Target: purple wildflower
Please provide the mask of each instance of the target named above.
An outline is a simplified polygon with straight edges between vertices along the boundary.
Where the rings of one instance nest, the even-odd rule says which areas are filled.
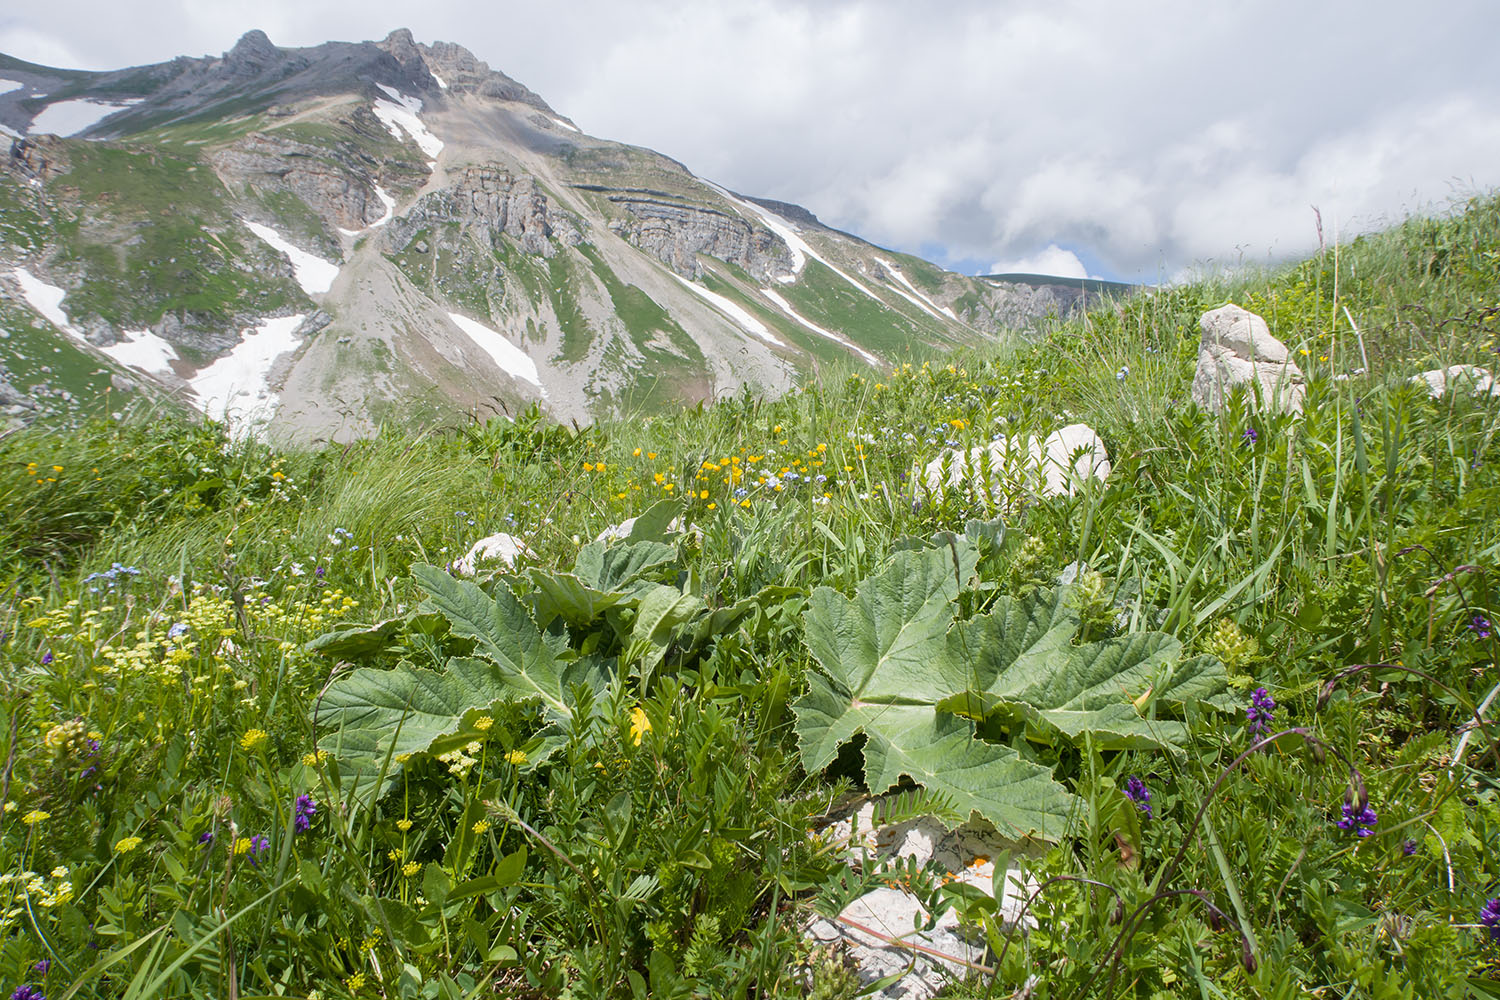
[[[51,959],[44,958],[35,963],[33,967],[34,971],[40,975],[45,976],[50,969]]]
[[[248,857],[251,863],[258,866],[258,856],[263,852],[269,849],[270,843],[268,839],[262,835],[256,835],[251,839],[250,850]]]
[[[1361,809],[1356,809],[1353,803],[1345,802],[1342,807],[1343,817],[1335,823],[1337,827],[1347,832],[1352,832],[1361,838],[1368,837],[1374,832],[1373,828],[1378,820],[1378,814],[1367,804]]]
[[[206,847],[211,847],[215,839],[213,831],[210,829],[203,832],[198,839],[198,843]]]
[[[1257,443],[1258,439],[1258,432],[1252,427],[1247,427],[1242,435],[1242,440],[1249,445],[1253,445]]]
[[[297,797],[294,807],[294,827],[296,832],[304,832],[309,829],[317,810],[317,804],[310,794],[304,794]]]
[[[1137,776],[1132,775],[1126,780],[1125,795],[1150,819],[1153,814],[1150,803],[1151,793],[1142,780]]]
[[[1252,693],[1251,704],[1246,708],[1247,727],[1251,736],[1261,736],[1268,732],[1274,720],[1274,712],[1276,705],[1265,687],[1259,687]]]
[[[1408,839],[1403,842],[1402,851],[1404,856],[1412,856],[1418,851],[1418,842],[1414,839]]]
[[[315,577],[320,580],[324,578],[326,571],[324,567],[320,565],[315,570]]]
[[[1491,621],[1485,616],[1476,612],[1472,617],[1471,621],[1468,626],[1470,630],[1474,632],[1479,639],[1488,639],[1492,634],[1493,629]]]
[[[1490,898],[1480,911],[1479,922],[1487,928],[1492,941],[1500,941],[1500,898]]]
[[[50,665],[54,659],[54,654],[49,650],[44,653],[41,659],[41,665]]]
[[[45,996],[39,987],[33,987],[29,985],[23,985],[16,988],[11,995],[10,1000],[46,1000]]]

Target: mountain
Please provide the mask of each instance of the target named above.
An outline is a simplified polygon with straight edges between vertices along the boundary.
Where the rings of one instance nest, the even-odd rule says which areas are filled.
[[[539,96],[452,43],[419,44],[403,29],[382,40],[283,50],[254,30],[219,58],[190,58],[110,72],[59,70],[0,56],[0,128],[12,139],[0,183],[0,406],[114,408],[122,395],[161,392],[246,429],[306,440],[349,440],[389,423],[415,426],[539,405],[558,420],[583,420],[752,389],[780,392],[830,362],[884,368],[915,350],[976,343],[1075,305],[1083,290],[1065,281],[1033,277],[972,279],[824,226],[805,208],[729,192],[654,151],[587,135]]]

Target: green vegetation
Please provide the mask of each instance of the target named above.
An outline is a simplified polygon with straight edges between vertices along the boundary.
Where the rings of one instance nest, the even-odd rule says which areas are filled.
[[[0,437],[0,697],[9,720],[0,849],[0,980],[67,997],[854,997],[860,984],[801,930],[870,888],[898,884],[958,919],[989,952],[949,997],[1488,997],[1500,994],[1500,811],[1494,702],[1500,689],[1500,397],[1453,391],[1436,400],[1407,378],[1430,366],[1493,362],[1500,301],[1500,198],[1482,198],[1451,219],[1415,220],[1273,274],[1209,280],[1138,296],[1051,328],[1007,351],[903,362],[893,373],[818,382],[776,401],[741,397],[579,429],[547,423],[536,411],[414,437],[400,431],[316,452],[229,440],[221,427],[145,414]],[[848,849],[828,822],[895,786],[891,814],[999,824],[1037,884],[1029,934],[1013,932],[989,897],[944,884],[946,873]],[[916,492],[911,473],[940,452],[1079,421],[1099,429],[1114,464],[1108,481],[1050,499],[1012,490],[998,503]],[[1310,377],[1303,416],[1261,413],[1240,397],[1216,415],[1189,403],[1201,313],[1231,300],[1261,311]],[[815,323],[889,330],[890,316],[846,284],[837,316],[786,293]],[[512,534],[520,558],[459,581],[447,568],[492,533]],[[636,525],[608,544],[587,541],[630,515]],[[811,261],[805,282],[844,284]],[[558,256],[551,288],[576,279]]]

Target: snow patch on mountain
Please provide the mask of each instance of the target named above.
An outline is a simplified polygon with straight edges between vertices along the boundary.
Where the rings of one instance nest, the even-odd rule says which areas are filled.
[[[61,304],[67,295],[64,289],[41,280],[24,268],[17,268],[11,274],[19,286],[24,299],[33,309],[56,327],[80,340],[84,339],[81,333],[73,327]]]
[[[876,256],[875,260],[882,265],[888,273],[892,275],[914,295],[922,300],[927,306],[916,303],[926,311],[940,318],[939,314],[946,315],[949,319],[957,320],[958,318],[951,308],[940,306],[921,291],[905,276],[897,264]],[[894,291],[901,292],[893,286]],[[911,296],[905,296],[910,300]]]
[[[581,130],[578,127],[560,118],[554,117],[551,119],[558,125],[566,129],[580,134]]]
[[[99,349],[121,364],[156,374],[171,373],[170,362],[180,358],[172,345],[149,330],[131,331],[122,331],[122,341]]]
[[[87,97],[51,103],[33,119],[28,129],[28,135],[52,134],[62,137],[70,137],[88,129],[110,116],[141,102],[142,99],[132,99],[115,102],[102,102]]]
[[[795,311],[791,305],[777,292],[768,288],[761,288],[762,293],[792,319],[815,334],[830,340],[856,353],[873,366],[879,366],[880,362],[878,358],[836,333],[813,323]]]
[[[270,373],[275,360],[297,349],[300,341],[293,335],[304,319],[302,314],[264,320],[258,326],[241,330],[241,342],[228,353],[197,373],[188,381],[197,396],[199,409],[210,417],[224,419],[236,437],[251,434],[274,416],[280,398],[270,387]]]
[[[0,79],[0,95],[11,92],[21,88],[25,85],[20,82],[6,79]]]
[[[293,245],[272,228],[246,220],[242,220],[249,229],[264,242],[287,256],[292,265],[296,279],[305,292],[310,295],[327,293],[339,273],[339,266]]]
[[[449,317],[479,348],[487,353],[501,370],[517,378],[527,381],[541,390],[544,398],[547,394],[540,380],[535,363],[528,355],[497,331],[461,314],[450,312]]]
[[[441,89],[446,90],[448,89],[448,84],[435,72],[429,67],[428,70],[431,76]]]
[[[406,96],[394,89],[381,84],[376,85],[393,100],[389,101],[376,99],[372,111],[398,141],[408,137],[429,157],[437,157],[444,147],[444,143],[430,132],[418,116],[424,104],[419,98]]]
[[[702,298],[745,330],[763,341],[782,347],[786,347],[785,343],[778,338],[762,323],[742,307],[725,297],[676,275],[671,275],[690,291]]]
[[[808,257],[816,260],[831,270],[845,281],[881,305],[887,305],[878,295],[817,252],[802,238],[788,221],[761,206],[737,197],[727,190],[705,179],[706,184],[734,204],[743,217],[746,211],[755,216],[786,243],[793,258],[793,275],[788,278],[778,278],[784,283],[792,283],[800,273]]]

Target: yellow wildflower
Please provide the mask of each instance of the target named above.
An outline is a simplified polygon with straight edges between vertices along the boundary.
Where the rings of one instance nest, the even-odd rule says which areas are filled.
[[[130,836],[120,839],[114,846],[114,850],[120,854],[126,854],[136,849],[142,842],[142,838],[137,836]]]
[[[241,837],[235,841],[232,852],[236,855],[242,855],[249,851],[252,845],[251,838],[245,837]]]
[[[407,878],[411,878],[418,874],[422,868],[422,864],[418,862],[413,861],[405,864],[401,870],[402,875]]]
[[[395,822],[399,830],[404,833],[410,830],[413,824],[413,822],[409,819],[404,818]]]
[[[263,730],[255,728],[246,731],[240,742],[241,748],[246,751],[254,751],[263,745],[268,739],[268,734]]]
[[[474,728],[481,732],[486,732],[493,726],[493,718],[490,716],[483,716],[474,721]]]
[[[505,756],[506,762],[513,766],[520,766],[526,764],[528,759],[526,752],[516,749],[508,752]]]
[[[23,824],[30,826],[34,825],[50,818],[50,813],[42,810],[32,810],[22,817]]]
[[[638,706],[632,709],[630,730],[634,745],[639,746],[645,733],[651,731],[651,725],[643,709]]]
[[[488,831],[489,827],[487,820],[482,819],[473,824],[472,828],[472,832],[477,835],[481,835]]]

